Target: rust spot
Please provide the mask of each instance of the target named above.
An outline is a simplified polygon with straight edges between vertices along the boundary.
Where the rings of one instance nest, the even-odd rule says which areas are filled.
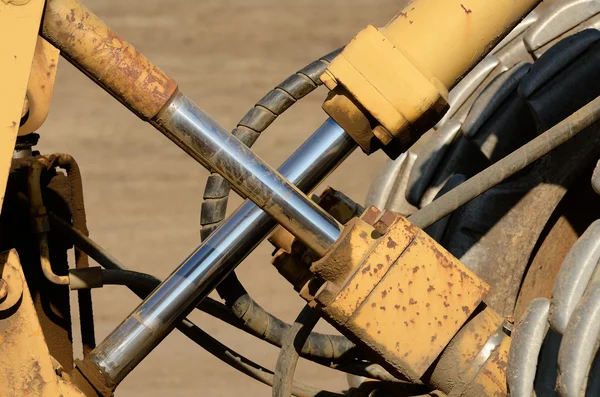
[[[403,294],[404,293],[402,288],[399,288],[398,291]]]
[[[443,317],[444,320],[447,320],[448,318],[447,314],[446,316],[445,314]]]
[[[412,25],[414,22],[415,21],[410,20],[409,23],[410,24]]]
[[[466,306],[462,306],[462,309],[464,313],[468,316],[470,316],[471,312],[469,308]]]
[[[426,303],[426,307],[429,308],[430,307],[430,303]]]
[[[431,337],[431,341],[432,343],[437,339],[437,335],[436,334]]]
[[[408,326],[408,322],[404,321],[405,326]]]
[[[371,324],[368,322],[366,324],[367,329],[369,327],[370,327]]]
[[[440,321],[438,321],[437,324],[440,328],[442,326],[442,322]]]
[[[416,312],[416,315],[419,316],[420,316],[420,312]]]
[[[366,240],[367,238],[368,237],[366,232],[364,231],[363,230],[360,234],[360,236],[361,238]]]
[[[374,301],[371,306],[374,307],[376,307],[376,303]]]
[[[409,303],[409,305],[413,305],[417,304],[417,301],[412,298],[410,298]]]
[[[436,288],[431,285],[430,284],[427,290],[427,292],[431,292],[435,290],[435,289]]]
[[[408,285],[412,285],[414,283],[410,280],[409,279]]]
[[[419,268],[420,267],[416,266],[413,268],[413,273],[414,273],[418,272]]]
[[[377,267],[377,269],[381,270],[384,266],[383,264],[378,264]]]
[[[388,237],[387,247],[391,249],[395,248],[398,244],[393,240],[392,241],[391,237]]]
[[[450,289],[453,285],[453,283],[449,282],[447,284]]]
[[[67,21],[71,22],[69,23],[74,23],[75,21],[75,9],[71,9],[70,12],[71,13],[66,16]]]
[[[359,285],[360,284],[356,284],[355,287],[355,289],[358,289]]]
[[[396,304],[394,307],[396,308],[394,309],[399,309],[400,307],[401,306]]]
[[[407,352],[402,356],[404,357],[408,357],[409,353]]]
[[[461,3],[461,6],[464,11],[467,15],[472,13],[472,10],[467,8]]]
[[[385,311],[386,309],[386,307],[385,306],[381,306],[380,309],[380,310]]]
[[[407,308],[406,307],[402,307],[402,311],[405,312],[406,312]]]
[[[411,318],[410,323],[415,324],[415,322],[413,318],[412,320]]]
[[[385,290],[384,289],[381,293],[381,297],[384,298],[387,296],[387,291]]]
[[[370,271],[371,269],[370,265],[366,266],[368,267],[363,268],[361,272],[363,275]]]
[[[448,308],[450,305],[450,303],[449,305],[446,301],[444,302],[443,303],[444,307]]]

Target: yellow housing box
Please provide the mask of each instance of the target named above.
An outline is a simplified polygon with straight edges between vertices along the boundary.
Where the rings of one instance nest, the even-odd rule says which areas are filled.
[[[366,345],[379,355],[398,372],[412,380],[420,379],[479,306],[488,292],[490,287],[424,232],[402,217],[386,213],[371,225],[368,218],[377,210],[371,209],[361,218],[355,218],[347,224],[342,236],[327,256],[312,265],[311,271],[327,280],[314,295],[314,299],[328,318],[349,337]]]

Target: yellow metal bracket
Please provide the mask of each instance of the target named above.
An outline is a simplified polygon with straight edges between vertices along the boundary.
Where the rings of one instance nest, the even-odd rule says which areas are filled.
[[[44,397],[82,397],[83,395],[75,386],[60,377],[57,372],[61,370],[50,354],[29,292],[18,256],[15,250],[0,253],[0,278],[7,286],[7,294],[0,303],[0,366],[3,370],[0,374],[0,395],[7,397],[37,396]]]
[[[0,209],[3,201],[13,151],[20,123],[23,106],[38,35],[41,18],[45,2],[44,0],[0,0],[0,38],[0,64],[3,68],[0,74],[0,86],[2,90],[0,98]]]

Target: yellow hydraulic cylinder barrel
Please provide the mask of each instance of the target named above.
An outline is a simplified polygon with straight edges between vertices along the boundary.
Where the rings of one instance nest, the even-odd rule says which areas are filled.
[[[516,25],[538,4],[541,0],[414,0],[386,26],[380,29],[369,26],[359,33],[330,65],[321,78],[331,92],[323,107],[325,111],[353,137],[366,153],[370,153],[382,146],[388,155],[395,157],[413,143],[423,133],[437,123],[448,107],[447,101],[448,91]]]
[[[419,67],[429,72],[449,90],[454,86],[458,79],[473,67],[506,34],[541,1],[538,0],[414,0],[387,25],[381,31],[383,35]]]

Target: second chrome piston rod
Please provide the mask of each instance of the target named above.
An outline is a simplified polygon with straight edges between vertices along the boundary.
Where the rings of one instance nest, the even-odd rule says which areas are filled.
[[[173,329],[176,321],[188,312],[202,299],[259,244],[277,224],[273,219],[250,201],[247,201],[235,212],[207,239],[127,318],[100,344],[86,357],[116,385]],[[356,148],[355,142],[333,121],[329,119],[279,168],[280,172],[300,189],[307,191],[312,190]]]

